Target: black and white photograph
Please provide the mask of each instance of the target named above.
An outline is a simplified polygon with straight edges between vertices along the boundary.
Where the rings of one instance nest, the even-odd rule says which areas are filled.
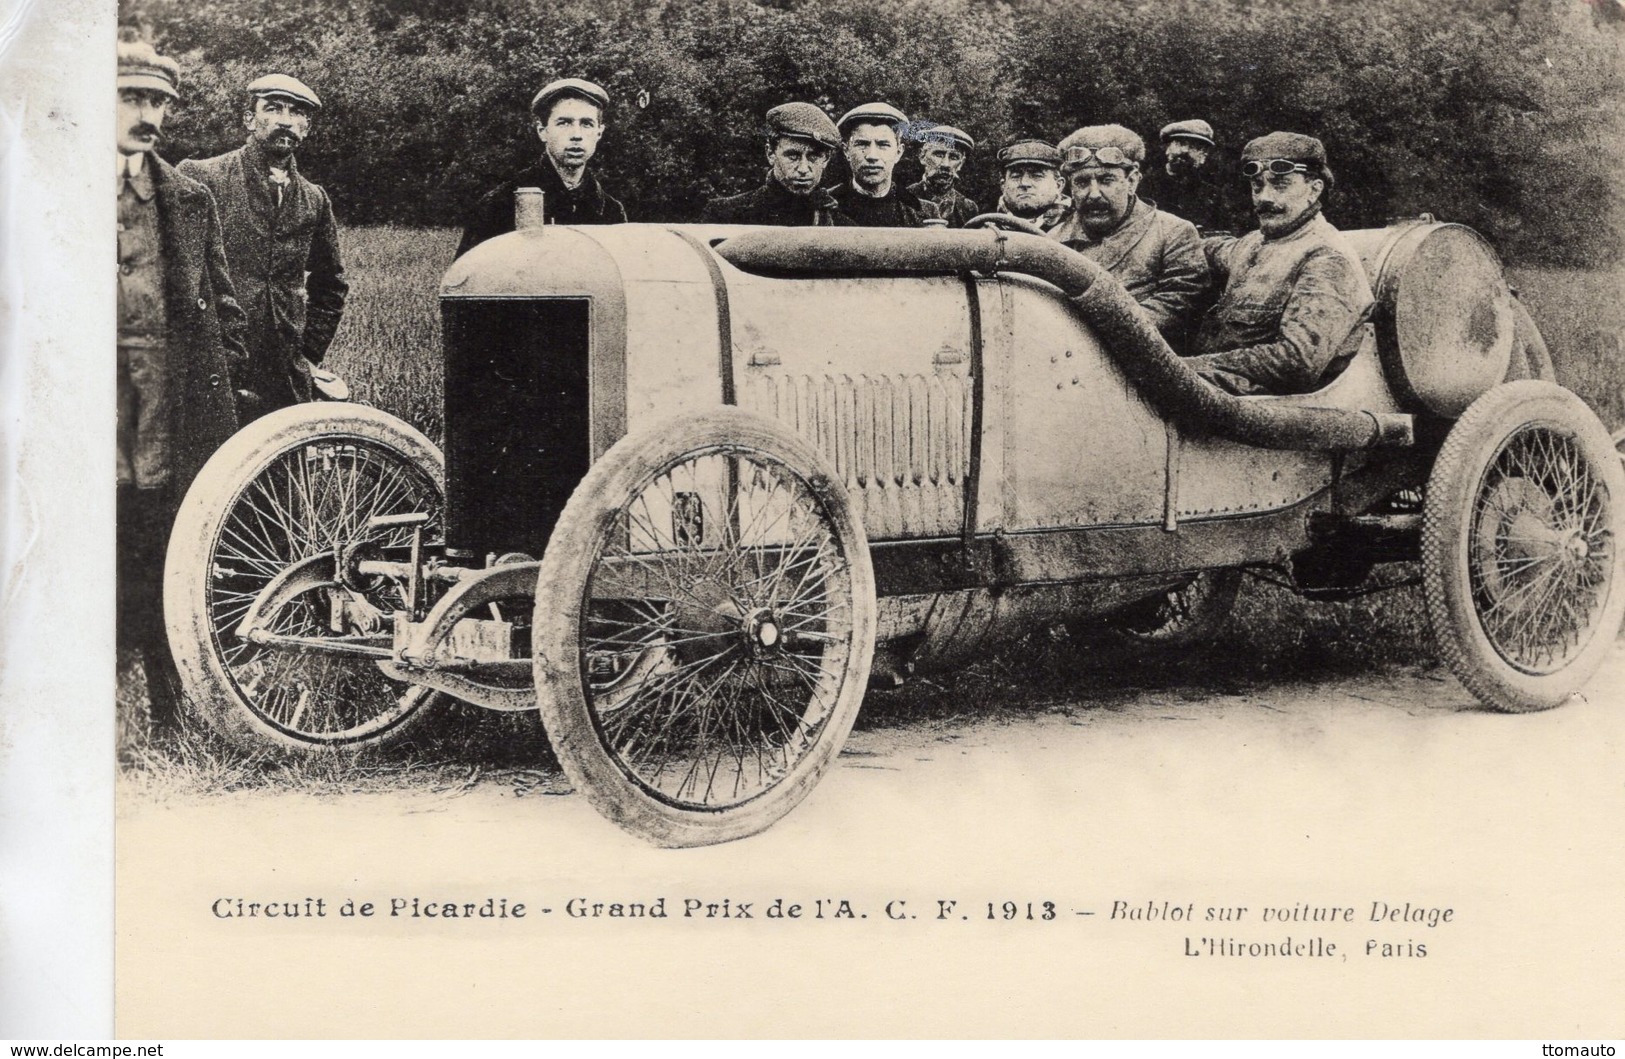
[[[59,915],[106,949],[86,1002],[49,1016],[24,988],[0,1008],[15,1038],[993,1038],[1607,1041],[1625,1035],[1625,647],[1625,3],[1613,0],[172,0],[67,1],[55,15],[23,2],[0,30],[6,421],[0,437],[0,636],[8,712],[0,803],[22,857],[51,860],[8,947],[25,957]],[[44,883],[106,869],[102,889],[73,900]]]

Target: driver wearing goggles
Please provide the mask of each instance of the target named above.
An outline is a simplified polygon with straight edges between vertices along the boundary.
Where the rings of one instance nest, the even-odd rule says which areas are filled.
[[[1340,372],[1360,347],[1373,298],[1368,278],[1356,252],[1321,212],[1335,182],[1322,142],[1311,136],[1276,131],[1247,143],[1242,154],[1242,171],[1249,183],[1259,229],[1241,238],[1210,239],[1206,245],[1208,261],[1224,290],[1198,331],[1192,363],[1206,379],[1227,392],[1239,394],[1295,394],[1315,391]]]
[[[1072,212],[1048,234],[1105,267],[1126,289],[1171,344],[1182,345],[1195,315],[1195,306],[1208,289],[1208,271],[1197,230],[1192,223],[1156,209],[1154,203],[1137,198],[1146,146],[1139,135],[1118,124],[1080,128],[1060,143],[1061,171],[1072,201]]]

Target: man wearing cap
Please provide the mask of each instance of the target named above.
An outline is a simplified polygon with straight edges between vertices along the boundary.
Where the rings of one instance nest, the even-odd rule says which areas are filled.
[[[1048,234],[1104,266],[1137,301],[1171,345],[1181,346],[1194,320],[1196,303],[1208,289],[1208,269],[1199,235],[1192,223],[1161,211],[1136,196],[1145,150],[1142,137],[1121,125],[1104,125],[1080,128],[1061,142],[1062,169],[1072,198],[1073,212]]]
[[[229,277],[216,208],[206,187],[172,169],[155,151],[168,105],[178,98],[179,66],[145,43],[124,41],[118,45],[117,108],[118,314],[116,440],[117,644],[138,653],[144,669],[155,727],[173,722],[181,690],[169,652],[162,610],[162,573],[168,537],[178,505],[204,461],[237,427],[234,387],[247,359],[242,342],[245,323]]]
[[[1144,188],[1144,197],[1151,199],[1159,209],[1191,221],[1203,235],[1239,232],[1247,227],[1245,214],[1231,189],[1235,182],[1230,173],[1221,173],[1215,157],[1216,146],[1212,126],[1199,118],[1165,124],[1160,133],[1165,163],[1148,174]]]
[[[939,124],[923,132],[919,158],[923,171],[923,178],[906,189],[921,199],[933,203],[940,217],[951,227],[958,228],[980,212],[976,203],[960,191],[956,183],[962,168],[974,147],[974,140],[959,128]]]
[[[1061,154],[1055,146],[1043,140],[1027,139],[1014,142],[1001,149],[997,157],[1002,170],[1001,191],[997,211],[1030,221],[1046,232],[1052,230],[1071,212],[1071,199],[1064,195],[1060,172]]]
[[[311,366],[321,363],[342,318],[348,290],[339,250],[336,221],[329,195],[299,172],[295,153],[307,138],[322,101],[309,86],[285,74],[267,74],[249,83],[243,119],[248,139],[242,148],[212,158],[182,162],[179,170],[207,185],[220,209],[228,264],[248,320],[249,372],[245,384],[253,396],[246,402],[245,419],[312,398]]]
[[[1358,349],[1373,298],[1359,255],[1321,212],[1334,181],[1322,142],[1311,136],[1276,131],[1247,144],[1242,154],[1243,174],[1249,181],[1260,228],[1239,239],[1209,239],[1206,252],[1217,277],[1225,283],[1222,295],[1201,323],[1192,364],[1205,378],[1227,392],[1239,394],[1294,394],[1316,391],[1345,366]]]
[[[827,189],[820,186],[828,162],[841,143],[835,123],[817,105],[794,101],[773,108],[766,114],[766,159],[769,167],[764,185],[754,190],[708,203],[703,219],[709,223],[800,226],[851,225]]]
[[[939,220],[935,204],[922,199],[916,193],[893,183],[893,171],[902,154],[902,130],[908,126],[908,118],[893,106],[879,102],[865,104],[848,111],[837,123],[851,175],[850,180],[831,192],[843,213],[861,227],[924,227],[926,220]]]
[[[607,193],[588,167],[604,131],[609,95],[600,85],[577,77],[550,81],[534,95],[531,105],[533,128],[542,148],[542,156],[536,165],[485,193],[476,203],[469,216],[457,253],[458,257],[483,241],[515,230],[515,193],[519,188],[534,187],[543,191],[543,223],[578,225],[625,223],[628,217],[622,203]]]

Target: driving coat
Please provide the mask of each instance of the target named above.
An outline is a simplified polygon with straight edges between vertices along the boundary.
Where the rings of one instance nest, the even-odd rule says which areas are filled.
[[[1209,239],[1206,249],[1215,274],[1226,281],[1222,295],[1201,323],[1191,363],[1204,377],[1227,392],[1239,394],[1292,394],[1313,392],[1341,370],[1357,351],[1374,301],[1369,282],[1358,255],[1333,225],[1317,212],[1295,230],[1267,240],[1259,230],[1238,239]]]
[[[1075,212],[1049,232],[1049,237],[1061,242],[1106,268],[1138,303],[1170,344],[1181,345],[1194,324],[1197,304],[1210,285],[1208,266],[1196,228],[1188,221],[1160,211],[1143,200],[1135,200],[1121,225],[1098,241],[1089,236]]]
[[[707,204],[703,218],[704,223],[791,226],[850,226],[855,223],[843,214],[827,188],[817,187],[808,195],[798,197],[770,176],[762,186],[750,192],[714,200]]]
[[[215,205],[206,187],[178,172],[151,151],[143,164],[151,167],[158,212],[166,325],[166,365],[171,373],[174,415],[168,458],[170,464],[169,497],[177,504],[205,461],[238,428],[234,387],[247,362],[244,345],[245,317],[234,295]]]
[[[278,204],[267,154],[252,140],[242,148],[213,158],[182,162],[179,171],[206,184],[218,205],[229,267],[248,325],[249,369],[242,386],[258,398],[254,408],[261,413],[312,398],[309,364],[320,363],[338,328],[349,288],[342,267],[334,212],[326,191],[301,175],[292,157],[288,164],[289,181]]]
[[[576,189],[567,188],[550,161],[544,158],[528,170],[488,191],[478,199],[468,214],[463,235],[456,252],[458,258],[481,242],[515,230],[515,193],[519,188],[534,187],[543,192],[543,222],[548,224],[587,225],[626,223],[628,216],[623,204],[605,191],[597,177],[589,169]]]

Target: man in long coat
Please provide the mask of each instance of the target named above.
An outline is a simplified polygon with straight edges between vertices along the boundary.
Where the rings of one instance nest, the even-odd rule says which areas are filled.
[[[124,42],[118,47],[118,145],[117,554],[117,643],[138,652],[144,669],[155,727],[171,723],[180,698],[179,680],[168,649],[162,610],[162,577],[167,540],[181,499],[205,460],[237,427],[235,391],[247,358],[243,347],[244,317],[234,297],[215,207],[207,188],[170,168],[154,151],[168,104],[178,97],[179,67],[144,43]]]
[[[1179,348],[1194,322],[1198,302],[1209,289],[1208,265],[1197,230],[1191,223],[1161,211],[1136,196],[1145,150],[1142,138],[1121,125],[1106,125],[1081,128],[1061,142],[1062,168],[1072,197],[1073,213],[1048,234],[1105,267],[1135,299],[1172,346]]]
[[[209,159],[182,161],[179,171],[207,185],[220,210],[229,267],[249,323],[250,366],[245,388],[253,394],[245,409],[245,419],[312,398],[311,366],[320,363],[340,323],[348,290],[340,256],[334,212],[327,192],[299,172],[295,152],[309,134],[311,120],[322,104],[314,91],[292,77],[273,73],[248,85],[248,107],[243,115],[249,138],[244,147]]]

